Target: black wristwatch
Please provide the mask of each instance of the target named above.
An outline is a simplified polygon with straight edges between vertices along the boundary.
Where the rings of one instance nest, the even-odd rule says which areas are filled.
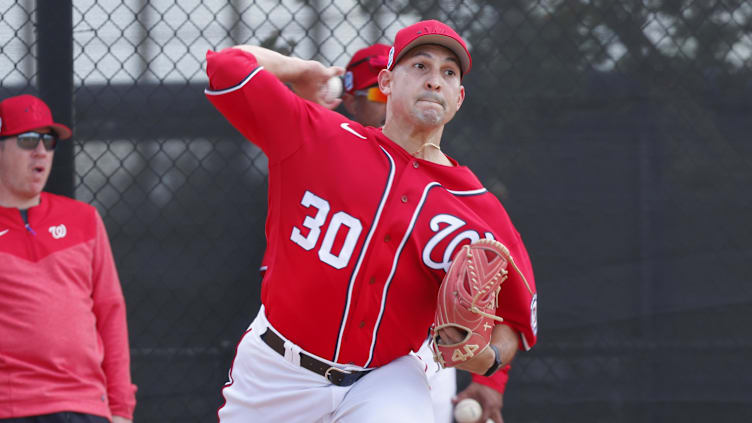
[[[494,345],[493,344],[489,344],[490,348],[493,350],[495,355],[494,362],[483,376],[486,377],[493,375],[500,367],[502,364],[502,362],[498,348]]]

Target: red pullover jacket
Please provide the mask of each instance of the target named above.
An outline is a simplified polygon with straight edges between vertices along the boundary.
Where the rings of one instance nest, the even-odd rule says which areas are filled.
[[[97,415],[110,418],[113,414],[131,419],[135,406],[135,385],[131,384],[129,350],[124,300],[105,228],[101,218],[94,207],[78,201],[43,192],[40,204],[28,210],[28,226],[24,222],[18,209],[0,207],[0,419],[68,411]]]

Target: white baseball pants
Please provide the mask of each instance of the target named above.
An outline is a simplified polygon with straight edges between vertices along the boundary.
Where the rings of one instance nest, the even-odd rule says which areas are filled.
[[[453,423],[453,406],[450,400],[457,394],[457,372],[455,368],[449,368],[441,369],[438,364],[433,360],[433,353],[429,345],[429,338],[424,342],[419,350],[416,354],[426,366],[426,372],[430,389],[430,393],[433,405],[435,423]]]
[[[342,387],[331,384],[321,376],[295,364],[300,348],[289,342],[289,348],[284,357],[266,345],[260,337],[269,327],[263,307],[239,343],[234,361],[230,371],[230,377],[222,392],[226,402],[218,411],[220,423],[258,423],[262,422],[307,423],[381,423],[386,422],[401,423],[434,423],[432,404],[425,371],[426,366],[414,355],[404,356],[388,364],[375,369],[350,386]]]

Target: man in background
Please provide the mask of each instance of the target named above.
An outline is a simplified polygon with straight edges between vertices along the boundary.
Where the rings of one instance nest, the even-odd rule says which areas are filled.
[[[343,104],[348,114],[356,121],[365,126],[382,127],[385,122],[387,97],[378,89],[378,74],[380,70],[386,68],[390,46],[383,44],[374,44],[374,45],[360,49],[352,57],[346,67],[346,72],[344,76],[344,84]]]
[[[105,227],[96,209],[88,204],[42,191],[49,176],[57,142],[71,138],[72,132],[68,127],[54,122],[49,107],[41,100],[28,94],[4,99],[0,106],[0,423],[132,423],[136,388],[131,382],[125,303]]]

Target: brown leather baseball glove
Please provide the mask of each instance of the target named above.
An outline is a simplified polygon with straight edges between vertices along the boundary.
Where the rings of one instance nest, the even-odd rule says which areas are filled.
[[[507,265],[511,261],[509,250],[498,241],[483,239],[462,247],[455,257],[439,288],[437,307],[432,332],[433,341],[432,346],[435,360],[443,367],[453,367],[474,357],[488,348],[495,322],[504,320],[495,315],[498,305],[498,296],[502,283],[508,276]],[[450,333],[454,334],[454,339],[442,339],[442,333],[445,335]]]

